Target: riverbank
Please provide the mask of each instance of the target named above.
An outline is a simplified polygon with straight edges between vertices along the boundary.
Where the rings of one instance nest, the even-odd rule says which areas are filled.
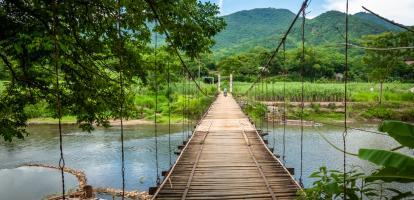
[[[381,104],[369,102],[347,102],[348,123],[377,123],[383,120],[397,120],[409,122],[414,122],[414,103],[406,102],[384,102]],[[299,120],[302,115],[301,102],[287,102],[286,105],[282,102],[278,101],[260,101],[256,103],[247,101],[241,101],[240,105],[244,107],[245,112],[253,118],[257,120],[266,116],[267,121],[282,121],[285,108],[286,118],[290,120]],[[344,102],[304,102],[303,119],[307,121],[319,123],[343,123],[344,118],[345,106]]]
[[[28,120],[28,125],[54,125],[58,124],[58,119],[52,118],[33,118]],[[123,125],[127,126],[140,125],[145,125],[154,124],[154,120],[144,119],[133,119],[129,120],[125,120],[123,121]],[[67,125],[76,125],[77,123],[76,117],[69,116],[65,116],[64,118],[63,116],[61,123]],[[113,126],[119,126],[121,125],[121,121],[119,120],[109,120],[110,125]],[[181,121],[175,120],[170,123],[172,124],[179,124],[183,122]],[[163,122],[158,122],[161,124],[168,124],[168,121],[161,121]]]

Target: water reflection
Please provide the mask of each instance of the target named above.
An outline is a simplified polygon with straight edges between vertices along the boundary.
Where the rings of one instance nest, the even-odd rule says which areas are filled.
[[[88,179],[88,183],[96,187],[102,187],[121,188],[121,183],[120,177],[121,173],[120,140],[119,127],[114,127],[107,129],[98,129],[90,133],[85,133],[78,130],[76,126],[65,126],[64,129],[65,134],[64,139],[64,155],[67,166],[73,168],[85,171]],[[8,178],[0,178],[0,188],[8,184],[7,179],[11,179],[16,175],[8,170],[25,163],[40,163],[56,165],[59,159],[58,144],[59,144],[57,130],[55,126],[45,125],[37,125],[29,128],[30,135],[24,140],[16,140],[12,143],[0,142],[0,156],[1,160],[0,167],[1,174],[7,174]],[[149,187],[154,185],[156,179],[155,160],[155,144],[153,134],[153,126],[149,125],[141,125],[137,126],[129,126],[125,128],[125,146],[126,186],[127,190],[139,190],[146,191]],[[169,168],[168,131],[168,126],[159,126],[159,131],[162,135],[158,137],[159,151],[160,169],[165,170]],[[181,125],[172,126],[171,145],[172,157],[173,161],[177,158],[173,153],[177,145],[182,143]],[[50,189],[38,190],[40,193],[44,194],[44,190],[54,193],[60,191],[54,187],[50,187]],[[48,180],[44,180],[46,189],[49,185],[57,185],[54,183],[47,184]],[[14,191],[21,192],[21,187],[15,187]],[[37,191],[32,188],[28,194]],[[24,199],[37,199],[34,197]],[[17,197],[12,199],[23,199]]]

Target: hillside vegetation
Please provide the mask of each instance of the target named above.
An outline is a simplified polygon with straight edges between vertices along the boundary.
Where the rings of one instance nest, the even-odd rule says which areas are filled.
[[[223,17],[228,26],[215,37],[216,43],[212,50],[216,57],[220,58],[237,53],[246,52],[257,46],[261,46],[267,48],[274,48],[295,16],[294,13],[286,9],[264,8],[250,10],[237,12]],[[306,19],[306,39],[309,44],[314,45],[318,45],[330,43],[343,43],[343,30],[345,26],[345,14],[338,11],[329,11],[311,19]],[[389,31],[401,31],[398,27],[388,24],[384,21],[368,13],[358,13],[349,17],[350,35],[351,42],[359,40],[362,36],[372,34],[377,34]],[[288,39],[287,46],[291,48],[297,46],[300,39],[300,33],[301,27],[299,22],[294,27],[294,28]]]

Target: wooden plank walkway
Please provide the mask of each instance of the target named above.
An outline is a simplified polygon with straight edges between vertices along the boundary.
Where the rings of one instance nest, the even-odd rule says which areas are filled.
[[[154,195],[153,199],[169,200],[174,199],[267,199],[296,199],[296,192],[301,189],[298,184],[275,156],[268,149],[255,128],[250,122],[237,103],[231,96],[225,97],[220,95],[212,105],[204,118],[197,127],[191,138],[182,151],[178,159]]]

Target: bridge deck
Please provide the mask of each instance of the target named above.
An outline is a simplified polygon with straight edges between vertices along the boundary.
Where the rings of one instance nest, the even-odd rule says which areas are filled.
[[[213,104],[204,118],[200,123],[175,164],[155,194],[153,199],[259,199],[295,199],[296,193],[300,188],[289,173],[282,165],[278,159],[270,152],[257,132],[255,128],[241,110],[239,106],[231,96],[224,97],[221,94]]]

